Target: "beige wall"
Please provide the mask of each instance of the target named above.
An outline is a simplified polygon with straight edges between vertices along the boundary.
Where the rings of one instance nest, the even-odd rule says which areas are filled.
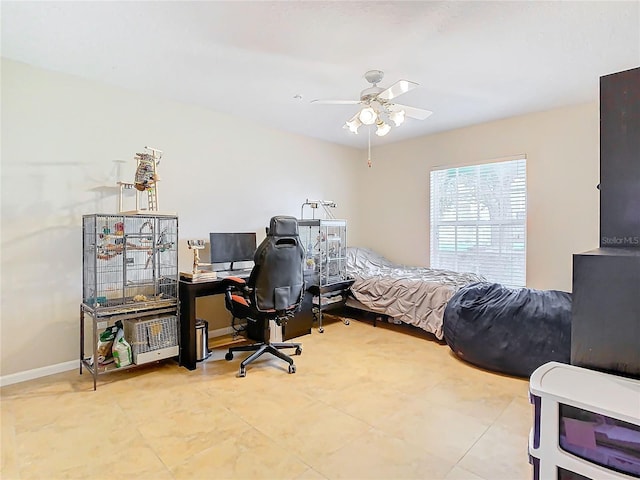
[[[133,178],[133,154],[148,145],[162,149],[160,207],[180,215],[180,270],[188,270],[192,258],[185,239],[206,238],[212,230],[256,231],[261,239],[268,219],[275,214],[299,215],[301,203],[307,198],[333,199],[339,204],[335,216],[349,220],[349,244],[372,247],[395,261],[426,266],[429,260],[429,171],[432,166],[455,165],[525,154],[528,160],[528,226],[527,285],[534,288],[571,290],[571,254],[598,246],[598,105],[593,103],[503,120],[379,147],[372,145],[373,168],[366,167],[366,153],[270,129],[230,116],[3,60],[2,64],[1,227],[1,376],[78,359],[78,312],[82,294],[81,215],[87,213],[111,213],[116,211],[115,181]],[[198,315],[210,321],[210,329],[227,327],[229,318],[219,297],[198,300]]]
[[[207,238],[210,231],[256,231],[261,239],[270,216],[280,214],[298,215],[305,198],[330,198],[338,203],[335,215],[349,219],[355,215],[352,187],[357,176],[356,150],[266,128],[234,117],[40,69],[2,59],[1,278],[2,282],[0,376],[75,360],[79,357],[79,309],[82,293],[81,214],[117,212],[116,180],[132,181],[135,164],[132,156],[148,145],[165,151],[160,167],[160,209],[179,214],[181,271],[190,268],[192,255],[186,247],[186,238]],[[213,321],[211,329],[230,325],[220,297],[205,301],[200,315]]]
[[[572,254],[598,246],[599,197],[596,187],[599,180],[599,112],[597,102],[496,121],[372,149],[373,168],[365,170],[358,183],[359,201],[369,215],[359,214],[350,225],[358,234],[349,243],[372,247],[394,261],[410,264],[429,265],[429,172],[432,167],[493,160],[524,153],[527,157],[528,205],[527,245],[527,287],[571,291]]]

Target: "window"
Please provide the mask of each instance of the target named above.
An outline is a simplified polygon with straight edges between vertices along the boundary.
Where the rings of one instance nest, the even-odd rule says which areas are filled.
[[[430,176],[431,200],[430,210],[431,236],[430,263],[432,267],[481,274],[491,281],[514,287],[524,286],[526,281],[526,158],[470,166],[432,170]]]

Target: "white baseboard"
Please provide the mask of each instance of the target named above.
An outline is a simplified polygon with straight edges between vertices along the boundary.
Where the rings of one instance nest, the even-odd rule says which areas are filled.
[[[0,377],[0,387],[7,386],[13,384],[27,381],[54,374],[60,373],[76,369],[79,369],[79,365],[80,359],[66,362],[7,375]],[[233,328],[231,326],[227,327],[208,331],[208,337],[213,338],[233,334],[234,332]],[[247,324],[238,324],[237,327],[242,327]]]
[[[233,328],[230,326],[228,327],[222,328],[214,330],[210,330],[208,333],[208,338],[214,338],[226,335],[232,335],[234,332]],[[236,327],[245,327],[247,323],[242,323],[244,324],[236,324]]]
[[[3,376],[0,377],[0,387],[22,382],[50,375],[77,369],[79,370],[80,359],[70,361],[48,366],[25,371]]]

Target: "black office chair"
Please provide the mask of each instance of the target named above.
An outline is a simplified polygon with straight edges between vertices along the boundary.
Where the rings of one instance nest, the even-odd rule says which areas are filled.
[[[270,342],[270,325],[273,320],[279,327],[284,326],[299,308],[304,292],[304,277],[303,272],[304,250],[300,242],[297,221],[294,217],[276,216],[271,219],[267,236],[256,250],[254,257],[255,264],[247,282],[239,278],[231,277],[224,279],[225,289],[225,305],[234,318],[245,319],[249,322],[256,322],[263,325],[264,341],[250,345],[231,347],[224,358],[229,361],[233,359],[233,353],[240,351],[253,351],[251,355],[241,362],[239,376],[245,377],[247,365],[265,353],[269,353],[289,363],[288,373],[295,373],[296,369],[293,359],[279,350],[294,348],[296,356],[302,353],[302,344],[296,343]]]

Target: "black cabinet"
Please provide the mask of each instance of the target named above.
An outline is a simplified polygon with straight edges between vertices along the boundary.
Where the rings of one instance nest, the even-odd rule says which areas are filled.
[[[640,249],[628,248],[602,248],[573,256],[572,332],[571,343],[571,363],[578,366],[640,378]]]
[[[640,67],[601,77],[600,82],[600,247],[629,247],[640,248]]]
[[[282,338],[285,341],[311,333],[313,318],[311,311],[312,295],[307,291],[304,296],[299,310],[292,319],[291,317],[283,327]],[[265,341],[264,334],[264,321],[261,320],[255,321],[248,320],[246,333],[248,338],[254,341],[259,342]]]
[[[314,322],[317,322],[318,330],[321,334],[323,331],[322,316],[323,312],[337,308],[343,307],[347,296],[349,287],[354,283],[354,280],[346,280],[322,286],[312,284],[307,286],[299,311],[295,314],[293,318],[289,319],[283,329],[283,340],[287,340],[305,335],[310,333]],[[247,324],[247,337],[252,340],[257,341],[264,341],[264,323],[260,321],[254,322],[250,320]]]
[[[640,67],[600,77],[600,249],[574,255],[573,260],[572,332],[571,364],[629,376],[640,377]]]
[[[313,322],[313,317],[311,312],[312,304],[312,295],[307,291],[306,291],[301,304],[300,309],[290,321],[288,321],[283,330],[283,339],[287,340],[305,335],[310,334]]]

